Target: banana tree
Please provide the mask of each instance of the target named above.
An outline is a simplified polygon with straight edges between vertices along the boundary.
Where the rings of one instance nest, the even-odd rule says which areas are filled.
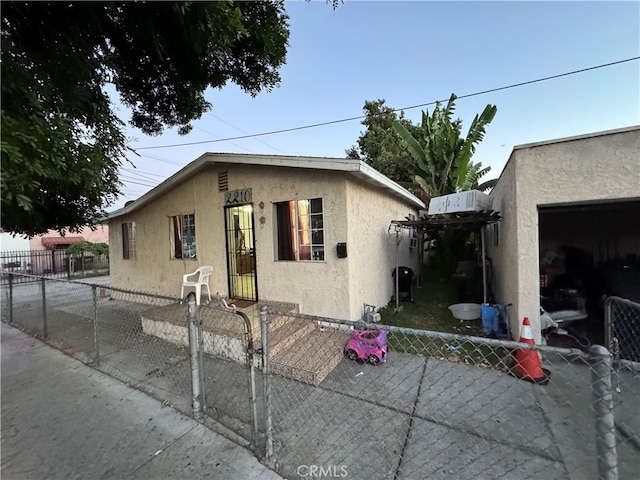
[[[473,163],[475,162],[470,162],[469,168],[466,175],[463,183],[459,189],[462,191],[471,190],[478,190],[484,192],[493,188],[497,182],[497,179],[492,179],[479,183],[481,177],[487,174],[492,168],[488,166],[483,168],[481,162]]]
[[[394,121],[392,126],[404,146],[425,175],[416,175],[415,180],[429,198],[435,197],[477,186],[479,177],[489,171],[489,167],[483,169],[471,161],[476,146],[484,137],[486,127],[493,119],[498,109],[493,105],[488,104],[480,115],[476,115],[465,138],[462,138],[461,122],[453,119],[456,95],[452,94],[444,109],[438,101],[432,114],[423,111],[420,138],[414,137],[401,122]]]

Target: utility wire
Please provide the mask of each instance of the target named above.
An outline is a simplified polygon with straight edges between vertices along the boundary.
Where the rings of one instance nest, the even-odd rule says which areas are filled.
[[[167,175],[161,175],[154,173],[142,171],[135,169],[129,169],[121,166],[120,170],[131,173],[139,175],[141,177],[145,178],[146,175],[150,176],[162,178],[163,180],[167,178]],[[155,179],[148,178],[146,179],[156,181]]]
[[[237,130],[244,134],[250,135],[249,133],[239,128],[227,121],[221,118],[210,112],[208,112],[208,116],[209,115]],[[259,138],[254,139],[265,145],[281,153],[286,155],[286,153],[280,149],[274,146],[267,143]]]
[[[364,119],[366,115],[352,117],[290,128],[248,135],[224,138],[213,140],[180,143],[156,146],[139,147],[135,150],[146,150],[177,147],[221,142],[283,133],[313,128]],[[633,61],[640,59],[639,56],[573,71],[528,81],[495,88],[458,96],[458,99],[468,98],[494,92],[523,86],[541,82],[598,69]],[[406,107],[394,109],[391,111],[396,112],[433,105],[439,102],[444,102],[449,99],[438,100]]]

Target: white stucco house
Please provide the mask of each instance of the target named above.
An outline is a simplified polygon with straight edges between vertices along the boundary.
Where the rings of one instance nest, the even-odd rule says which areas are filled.
[[[491,194],[494,209],[502,214],[501,222],[487,227],[486,250],[493,263],[493,291],[498,302],[513,303],[511,314],[511,332],[519,332],[523,317],[529,318],[540,341],[539,310],[541,288],[559,281],[572,282],[585,294],[587,301],[597,301],[598,296],[614,294],[640,301],[640,126],[626,128],[515,146]]]
[[[421,200],[361,161],[347,159],[206,153],[138,199],[109,215],[110,272],[112,285],[120,288],[179,296],[182,276],[203,265],[213,265],[214,272],[210,280],[211,291],[235,299],[257,302],[283,302],[297,304],[301,313],[351,320],[362,319],[365,304],[381,307],[388,304],[393,294],[392,274],[399,254],[400,265],[417,268],[418,248],[410,248],[410,231],[400,232],[404,239],[396,253],[396,237],[390,229],[391,220],[417,214],[425,206]]]

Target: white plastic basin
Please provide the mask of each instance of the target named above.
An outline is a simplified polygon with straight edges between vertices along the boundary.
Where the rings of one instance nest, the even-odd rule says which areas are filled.
[[[451,312],[456,319],[463,320],[473,320],[481,318],[481,304],[471,303],[461,303],[457,304],[453,304],[448,307]]]

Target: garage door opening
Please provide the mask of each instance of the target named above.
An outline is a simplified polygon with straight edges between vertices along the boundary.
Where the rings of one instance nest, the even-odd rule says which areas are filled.
[[[608,296],[619,296],[640,303],[640,200],[635,199],[628,201],[538,207],[539,235],[540,297],[542,306],[570,335],[548,335],[547,339],[550,344],[571,347],[581,347],[586,342],[604,344],[604,302]]]

